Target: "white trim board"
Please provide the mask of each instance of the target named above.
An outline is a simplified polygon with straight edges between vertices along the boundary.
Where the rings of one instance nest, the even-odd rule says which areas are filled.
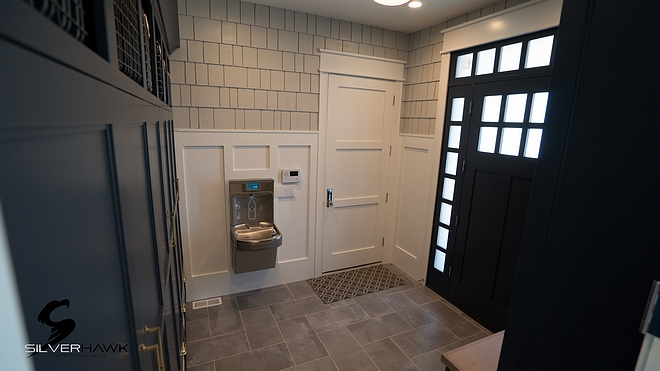
[[[442,54],[450,53],[449,52],[505,39],[551,28],[559,25],[563,0],[533,0],[500,12],[443,30],[444,36]]]
[[[327,73],[366,77],[396,81],[404,81],[404,71],[403,67],[407,62],[399,60],[334,51],[325,49],[320,49],[321,56],[319,72],[323,73]]]

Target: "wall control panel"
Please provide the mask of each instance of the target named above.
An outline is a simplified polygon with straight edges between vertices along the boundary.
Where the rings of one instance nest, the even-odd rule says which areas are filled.
[[[286,170],[282,170],[282,183],[299,183],[300,181],[300,169],[290,169]]]

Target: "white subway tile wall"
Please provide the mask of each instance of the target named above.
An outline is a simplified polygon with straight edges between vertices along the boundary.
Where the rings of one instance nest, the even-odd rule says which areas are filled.
[[[279,130],[318,131],[320,48],[407,61],[399,132],[426,135],[435,135],[442,38],[441,30],[517,5],[528,0],[501,1],[414,33],[408,34],[357,23],[235,0],[178,0],[181,46],[171,57],[173,114],[176,127],[196,129]]]

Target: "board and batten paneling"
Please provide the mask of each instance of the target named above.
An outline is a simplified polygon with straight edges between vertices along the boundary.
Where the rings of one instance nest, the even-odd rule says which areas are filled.
[[[434,200],[433,176],[434,138],[429,136],[400,135],[401,149],[399,163],[399,178],[395,226],[395,242],[392,253],[392,263],[417,281],[425,278],[429,252],[428,246],[431,235],[429,216],[433,214]]]
[[[306,132],[232,132],[216,130],[178,130],[175,135],[177,158],[177,168],[180,180],[181,224],[181,234],[187,283],[187,297],[189,301],[199,300],[302,280],[314,277],[315,247],[315,228],[318,149],[318,134]],[[227,186],[229,180],[257,178],[270,178],[275,180],[275,187],[282,186],[280,172],[284,169],[300,169],[301,181],[294,184],[294,197],[274,198],[274,221],[283,236],[283,244],[278,248],[276,268],[235,275],[231,266],[231,240],[229,230],[229,198]]]

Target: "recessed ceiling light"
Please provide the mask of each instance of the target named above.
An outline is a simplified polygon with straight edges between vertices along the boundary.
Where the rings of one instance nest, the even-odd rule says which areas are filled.
[[[408,6],[411,8],[418,8],[422,6],[422,2],[420,1],[415,0],[408,3]]]
[[[372,0],[375,2],[382,5],[389,6],[397,6],[402,5],[406,3],[411,0]]]

